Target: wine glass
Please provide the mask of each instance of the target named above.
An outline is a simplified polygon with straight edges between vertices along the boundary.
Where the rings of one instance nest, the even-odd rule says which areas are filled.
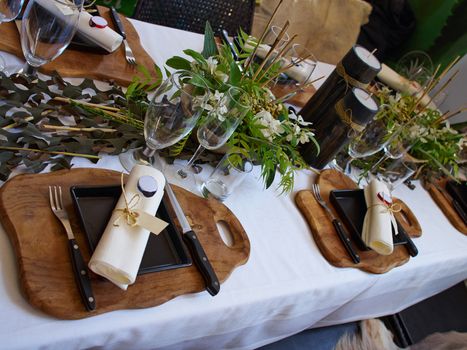
[[[18,15],[19,14],[23,4],[23,0],[0,0],[0,23],[7,22],[14,20]]]
[[[23,0],[0,0],[0,24],[4,22],[8,22],[13,20],[17,17],[21,10],[23,4]],[[5,70],[6,66],[6,62],[2,56],[0,56],[0,71],[6,74],[8,73]]]
[[[237,87],[230,87],[220,99],[218,103],[208,115],[201,125],[197,129],[197,138],[200,144],[196,151],[188,162],[186,166],[176,172],[184,180],[188,175],[188,171],[196,160],[205,149],[213,150],[222,147],[231,136],[250,108],[246,101],[247,96],[243,90]]]
[[[433,63],[429,55],[423,51],[416,50],[407,53],[398,61],[396,65],[396,69],[398,73],[405,77],[409,80],[417,83],[420,85],[417,89],[421,89],[427,86],[427,85],[431,80],[433,76]]]
[[[207,87],[196,86],[191,84],[192,75],[188,72],[184,71],[179,71],[174,73],[159,86],[155,92],[154,96],[149,105],[145,116],[144,133],[146,144],[145,148],[134,149],[119,155],[120,162],[127,171],[131,171],[134,165],[139,164],[151,165],[153,161],[153,157],[158,150],[174,145],[182,139],[192,130],[196,123],[202,112],[202,107],[207,96]]]
[[[277,79],[274,79],[274,85],[272,90],[276,97],[276,102],[284,102],[290,99],[310,85],[312,75],[317,65],[317,61],[313,54],[306,48],[302,45],[298,44],[294,44],[287,53],[281,60],[281,65],[283,69],[288,68],[284,74],[279,75]]]
[[[403,157],[396,159],[391,159],[387,158],[385,162],[381,164],[378,169],[373,175],[381,181],[386,184],[390,192],[393,192],[395,188],[404,182],[412,176],[416,172],[417,168],[415,164],[410,162],[405,161]]]
[[[84,0],[29,0],[22,19],[21,32],[21,44],[23,53],[28,65],[37,68],[51,61],[60,55],[64,51],[71,41],[76,32]]]

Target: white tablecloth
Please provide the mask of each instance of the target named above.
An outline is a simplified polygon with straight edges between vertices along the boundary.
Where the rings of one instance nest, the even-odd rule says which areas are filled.
[[[309,228],[293,201],[296,191],[310,188],[315,176],[306,170],[297,174],[295,189],[290,195],[280,196],[273,189],[265,190],[259,179],[259,168],[255,170],[225,203],[241,221],[251,241],[251,254],[247,264],[236,269],[223,285],[219,294],[213,298],[206,292],[180,296],[160,306],[139,310],[121,310],[81,320],[65,321],[52,318],[32,308],[21,294],[18,282],[17,266],[10,242],[1,227],[0,239],[0,349],[72,349],[85,348],[108,349],[250,349],[278,340],[307,328],[341,323],[395,313],[467,278],[467,237],[456,231],[420,185],[413,192],[404,186],[395,191],[410,206],[422,225],[423,236],[415,240],[420,254],[404,265],[382,275],[369,274],[353,268],[334,268],[323,258],[312,238]],[[172,55],[181,54],[181,48],[201,49],[202,36],[195,34],[133,21],[142,39],[143,45],[159,65]],[[76,159],[75,166],[93,166],[122,170],[117,157],[104,157],[96,166],[83,159]],[[329,72],[330,65],[319,65],[322,71]]]

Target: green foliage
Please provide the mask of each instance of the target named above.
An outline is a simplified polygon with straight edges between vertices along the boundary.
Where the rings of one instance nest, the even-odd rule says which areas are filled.
[[[442,114],[437,110],[429,108],[423,108],[417,105],[418,99],[412,96],[396,93],[386,87],[377,91],[375,95],[385,107],[376,117],[382,119],[387,127],[388,131],[387,137],[391,143],[401,142],[409,147],[409,154],[419,165],[419,175],[439,176],[444,175],[455,178],[458,174],[461,149],[467,145],[466,135],[455,130],[449,124],[442,121]],[[363,159],[356,160],[353,164],[368,172],[381,157],[379,153],[374,156]],[[378,168],[386,166],[383,161]],[[377,169],[371,171],[379,171]]]
[[[262,70],[257,63],[251,60],[251,54],[258,41],[241,30],[239,34],[240,50],[235,49],[240,61],[235,61],[231,52],[231,48],[226,44],[216,46],[211,26],[207,22],[203,50],[201,54],[192,50],[184,50],[185,54],[190,57],[192,61],[176,56],[169,59],[165,64],[174,69],[189,70],[192,76],[192,84],[199,87],[207,86],[210,92],[205,106],[206,110],[205,114],[216,108],[222,98],[222,94],[232,86],[240,87],[245,93],[243,97],[251,107],[249,111],[227,143],[230,149],[248,156],[256,163],[261,165],[261,174],[266,188],[270,187],[276,178],[276,173],[280,174],[279,186],[283,192],[289,192],[293,189],[294,177],[294,171],[308,167],[301,157],[297,149],[299,143],[313,142],[319,151],[319,146],[307,124],[295,116],[290,117],[286,108],[281,102],[276,101],[267,84],[273,78],[278,74],[282,66],[277,62]],[[185,153],[193,153],[190,142],[176,145],[176,149],[173,153],[183,157]],[[203,123],[205,119],[201,117],[199,123]],[[181,150],[184,144],[185,149]]]
[[[215,40],[214,33],[210,24],[207,20],[206,22],[205,29],[204,41],[204,45],[202,53],[203,57],[207,59],[209,57],[213,56],[217,54],[217,46]]]

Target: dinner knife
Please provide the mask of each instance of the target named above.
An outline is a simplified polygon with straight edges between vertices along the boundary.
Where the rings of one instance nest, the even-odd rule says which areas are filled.
[[[192,229],[169,183],[166,180],[165,189],[171,203],[177,218],[182,228],[183,234],[183,238],[190,250],[194,261],[204,280],[206,285],[206,289],[213,297],[220,291],[220,284],[215,272],[210,263],[206,254],[195,233]]]
[[[228,33],[224,28],[221,32],[222,37],[224,41],[229,47],[232,54],[234,60],[238,62],[239,58],[237,54],[233,44],[230,40],[228,34]]]
[[[125,41],[126,39],[126,35],[123,24],[118,14],[118,13],[114,7],[111,7],[110,12],[111,17],[116,27],[118,33],[122,36]]]
[[[432,184],[433,184],[438,191],[439,192],[443,195],[446,200],[451,203],[455,210],[463,221],[467,224],[467,215],[463,209],[460,203],[454,198],[445,190],[444,190],[437,184],[433,182]]]
[[[406,240],[406,244],[405,242],[404,246],[406,249],[410,256],[414,257],[418,255],[418,249],[414,243],[409,235],[399,222],[396,220],[398,228],[398,235],[401,235],[402,238]]]

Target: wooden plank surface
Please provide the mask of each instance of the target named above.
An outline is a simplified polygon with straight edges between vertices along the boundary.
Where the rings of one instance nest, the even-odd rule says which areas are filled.
[[[33,174],[19,175],[4,184],[0,190],[0,216],[2,224],[13,245],[19,266],[19,277],[25,297],[30,304],[48,314],[63,319],[79,319],[114,310],[152,307],[163,303],[179,295],[204,291],[204,281],[195,266],[164,271],[138,276],[135,284],[124,291],[101,277],[91,273],[91,281],[98,308],[92,312],[87,312],[82,303],[73,276],[71,263],[68,251],[66,234],[63,227],[53,214],[49,206],[48,185],[60,185],[64,190],[64,206],[70,217],[72,227],[86,263],[90,260],[89,249],[69,192],[70,186],[109,185],[120,185],[120,173],[110,170],[81,168],[37,175]],[[219,202],[198,197],[193,194],[173,185],[176,195],[189,221],[197,234],[220,281],[225,281],[236,267],[246,263],[249,257],[250,245],[248,238],[241,224],[231,211]],[[215,224],[223,220],[229,228],[233,238],[233,244],[230,248],[224,244]]]
[[[313,237],[318,247],[325,258],[333,265],[339,267],[354,267],[369,272],[379,274],[387,272],[393,268],[406,263],[410,257],[405,247],[399,245],[394,247],[393,254],[386,256],[380,255],[371,250],[365,251],[359,250],[355,242],[353,245],[362,259],[359,264],[354,264],[340,240],[332,224],[325,211],[314,198],[311,190],[304,190],[298,192],[295,198],[296,204],[306,219],[311,229]],[[335,170],[323,170],[319,176],[318,183],[320,186],[322,196],[336,216],[338,216],[329,200],[329,194],[331,190],[340,189],[358,189],[357,185],[349,178],[343,174]],[[417,237],[421,235],[421,227],[413,214],[403,201],[397,200],[403,207],[404,214],[395,214],[398,220],[411,237]],[[410,223],[402,216],[403,215],[409,219]]]
[[[435,178],[431,181],[435,183],[425,182],[424,185],[429,192],[431,196],[441,210],[455,228],[463,234],[467,235],[467,226],[452,205],[450,200],[447,199],[448,193],[446,189],[446,184],[449,180],[445,178],[437,180]]]
[[[131,82],[134,75],[141,75],[135,67],[126,63],[123,44],[114,53],[106,54],[99,54],[68,49],[61,55],[51,62],[40,68],[40,71],[47,74],[57,71],[64,77],[84,77],[99,80],[111,80],[122,86],[128,86]],[[14,22],[9,22],[0,24],[0,49],[13,54],[23,59],[23,55],[20,42],[20,35]],[[135,55],[138,64],[145,66],[152,72],[153,70],[154,62],[141,45],[139,37],[135,29],[125,16],[120,15],[125,28],[128,41]],[[115,28],[110,17],[110,10],[105,7],[98,7],[102,17],[106,18],[111,28]]]

